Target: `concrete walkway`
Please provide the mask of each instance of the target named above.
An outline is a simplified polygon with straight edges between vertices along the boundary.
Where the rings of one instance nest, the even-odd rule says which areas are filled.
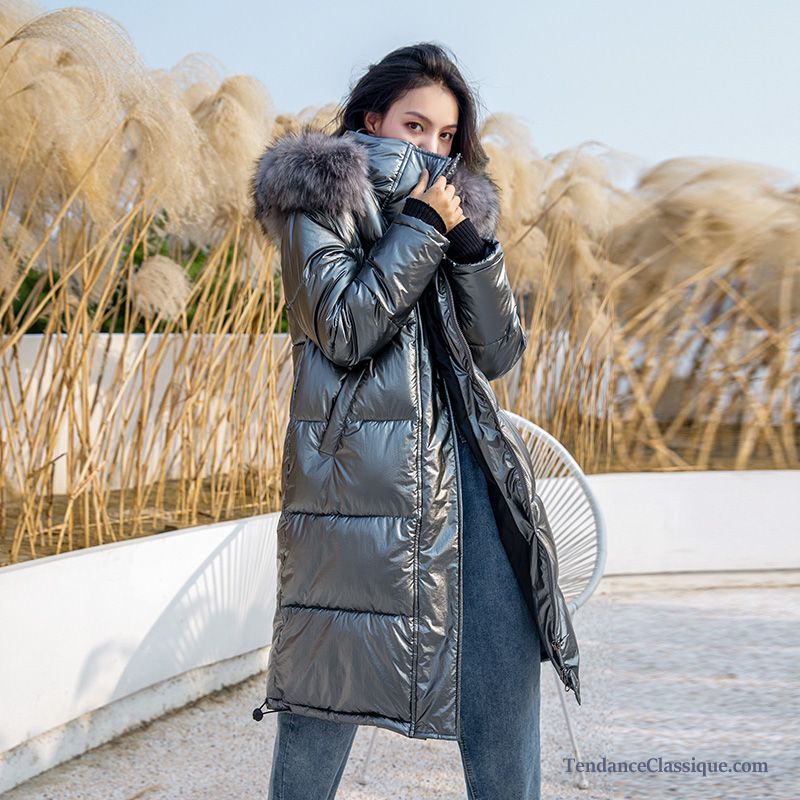
[[[649,579],[645,582],[605,581],[587,606],[574,616],[582,654],[582,707],[566,695],[584,761],[637,762],[661,756],[666,761],[766,761],[767,773],[590,773],[588,790],[575,787],[576,772],[568,773],[566,758],[573,756],[550,664],[542,664],[542,797],[550,800],[651,798],[772,800],[796,797],[800,780],[800,691],[800,586],[697,589],[671,588],[669,581]],[[201,700],[47,772],[4,794],[2,800],[201,800],[251,800],[266,798],[276,714],[256,723],[249,715],[263,697],[264,674]],[[365,786],[358,781],[373,728],[360,729],[336,799],[369,800],[462,800],[467,796],[456,742],[416,741],[379,729]]]

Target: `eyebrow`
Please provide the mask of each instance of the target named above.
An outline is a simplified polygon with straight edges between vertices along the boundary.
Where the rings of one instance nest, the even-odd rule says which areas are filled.
[[[433,124],[431,120],[421,113],[417,111],[408,111],[402,112],[407,115],[413,115],[418,117],[431,126]],[[444,126],[446,128],[457,128],[457,123],[455,123]]]

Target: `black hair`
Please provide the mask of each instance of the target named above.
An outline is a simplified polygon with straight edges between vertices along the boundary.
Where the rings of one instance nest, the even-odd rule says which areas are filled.
[[[396,100],[410,90],[432,84],[438,84],[452,91],[457,103],[459,112],[458,126],[451,147],[451,155],[459,151],[466,167],[474,172],[484,172],[489,159],[479,139],[477,112],[479,101],[478,94],[463,77],[452,52],[435,42],[423,42],[393,50],[377,63],[369,65],[366,72],[351,89],[337,116],[339,126],[333,135],[341,135],[348,130],[358,130],[364,126],[364,114],[371,111],[384,115]]]

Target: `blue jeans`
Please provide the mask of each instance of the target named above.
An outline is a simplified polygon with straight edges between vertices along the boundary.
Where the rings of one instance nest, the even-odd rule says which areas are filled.
[[[458,440],[463,510],[463,601],[460,728],[458,742],[469,800],[540,800],[540,662],[538,634],[501,541],[489,499],[485,477],[460,430]],[[279,712],[270,778],[268,800],[334,800],[359,725],[328,721],[289,712]]]

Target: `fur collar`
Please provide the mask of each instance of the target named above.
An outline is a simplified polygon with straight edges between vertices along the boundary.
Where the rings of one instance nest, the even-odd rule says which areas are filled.
[[[384,211],[398,211],[408,193],[418,180],[422,167],[427,167],[434,178],[452,164],[455,158],[438,156],[400,139],[371,136],[365,133],[349,131],[340,137],[305,127],[298,132],[286,133],[268,145],[256,162],[250,185],[256,220],[270,239],[278,245],[286,216],[293,210],[317,211],[334,216],[362,216],[375,202]],[[465,216],[469,217],[483,238],[493,238],[499,218],[499,188],[487,174],[473,173],[460,162],[449,180],[454,185]]]

